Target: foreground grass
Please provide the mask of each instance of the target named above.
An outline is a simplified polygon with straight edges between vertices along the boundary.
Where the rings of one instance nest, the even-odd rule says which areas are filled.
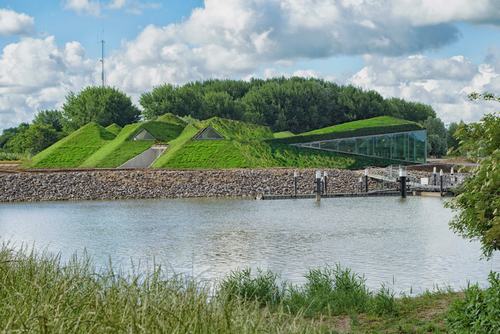
[[[459,294],[448,292],[427,293],[417,298],[395,298],[391,292],[383,287],[377,292],[368,291],[363,278],[339,266],[312,270],[306,276],[306,284],[299,286],[281,282],[275,274],[268,272],[252,273],[248,270],[234,272],[218,283],[201,283],[175,276],[166,279],[166,273],[159,268],[146,274],[136,275],[121,275],[110,269],[96,271],[89,260],[74,258],[65,264],[57,257],[46,254],[38,255],[32,252],[11,250],[4,245],[0,250],[0,332],[81,333],[137,332],[146,333],[360,333],[370,332],[391,333],[424,333],[445,331],[445,317],[449,303],[459,298]]]

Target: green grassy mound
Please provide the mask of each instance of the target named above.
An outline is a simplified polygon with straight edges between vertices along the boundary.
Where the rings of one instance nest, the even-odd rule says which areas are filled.
[[[106,131],[107,130],[115,135],[115,136],[119,134],[122,129],[122,127],[121,127],[115,123],[112,124],[106,127]]]
[[[183,129],[181,125],[157,121],[150,121],[148,122],[136,123],[125,126],[116,138],[100,149],[82,163],[81,167],[90,167],[109,168],[118,167],[139,154],[151,147],[155,142],[155,140],[133,140],[133,137],[143,129],[147,131],[156,138],[158,142],[166,143],[179,136]]]
[[[277,132],[273,134],[273,137],[277,139],[286,138],[293,136],[295,136],[295,134],[289,131],[284,131],[280,132]]]
[[[190,169],[231,168],[305,167],[319,167],[357,169],[367,166],[384,166],[391,163],[387,160],[330,152],[323,152],[311,149],[293,147],[285,144],[277,143],[267,140],[276,136],[267,127],[217,118],[201,122],[193,123],[187,126],[178,138],[170,142],[169,148],[152,166],[156,168]],[[197,140],[193,139],[198,132],[209,125],[225,138],[224,140]]]
[[[101,126],[95,123],[89,123],[67,136],[33,157],[28,166],[32,168],[74,168],[78,167],[90,156],[106,144],[115,138],[115,134]]]
[[[170,113],[166,113],[166,114],[159,116],[156,120],[156,121],[179,125],[184,127],[185,126],[187,125],[187,122],[179,117],[175,115]]]
[[[399,119],[388,116],[382,116],[378,117],[350,122],[324,128],[302,133],[292,137],[274,139],[275,142],[288,144],[341,138],[372,135],[384,133],[390,133],[417,130],[423,130],[422,126],[414,122]]]

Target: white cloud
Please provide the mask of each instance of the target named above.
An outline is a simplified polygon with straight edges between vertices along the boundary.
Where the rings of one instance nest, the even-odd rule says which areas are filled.
[[[44,39],[24,38],[20,42],[7,45],[0,56],[0,128],[5,128],[32,119],[34,113],[40,109],[49,108],[60,105],[64,100],[65,96],[71,91],[78,91],[83,87],[94,82],[96,66],[96,62],[89,60],[85,55],[83,47],[77,42],[71,42],[60,48],[56,45],[54,37],[50,36]]]
[[[143,11],[147,9],[155,9],[161,7],[161,4],[154,2],[145,2],[137,0],[111,0],[108,2],[103,2],[96,0],[65,0],[65,8],[76,12],[80,14],[83,14],[95,16],[100,16],[103,10],[124,10],[128,13],[137,15],[142,14]]]
[[[497,111],[498,107],[494,103],[482,102],[470,102],[466,96],[471,92],[497,91],[500,86],[500,69],[489,63],[475,65],[464,57],[459,56],[442,59],[433,59],[419,55],[405,57],[383,57],[369,56],[365,57],[366,66],[350,78],[349,82],[366,89],[374,89],[386,97],[399,97],[409,100],[418,101],[432,105],[439,116],[446,122],[462,120],[467,122],[479,120],[484,113]]]
[[[12,10],[4,9],[0,8],[0,36],[19,35],[27,35],[31,34],[34,30],[34,18],[26,14],[22,13],[18,13]]]
[[[99,1],[87,0],[66,0],[65,4],[65,8],[76,12],[80,14],[86,14],[95,16],[99,16],[101,11],[101,6]]]

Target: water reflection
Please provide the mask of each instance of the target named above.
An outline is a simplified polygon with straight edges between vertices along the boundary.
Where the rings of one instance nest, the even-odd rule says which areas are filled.
[[[189,273],[201,278],[219,278],[232,269],[246,267],[268,268],[280,273],[284,278],[300,283],[308,268],[340,263],[366,275],[370,287],[377,289],[382,282],[393,284],[396,291],[420,291],[424,289],[448,285],[457,288],[465,286],[468,280],[485,283],[488,271],[500,269],[500,260],[480,261],[479,245],[461,239],[448,230],[448,223],[452,213],[443,207],[440,198],[410,198],[403,202],[396,198],[324,199],[319,207],[313,200],[279,201],[216,200],[177,200],[0,204],[0,239],[20,243],[32,243],[67,257],[76,251],[81,252],[85,247],[97,263],[105,264],[110,256],[114,263],[127,268],[131,260],[145,264],[154,261],[165,265],[177,272]]]

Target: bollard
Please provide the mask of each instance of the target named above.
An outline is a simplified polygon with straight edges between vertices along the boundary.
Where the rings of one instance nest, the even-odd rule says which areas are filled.
[[[294,171],[294,176],[293,174],[294,180],[294,197],[297,197],[298,185],[298,172],[296,171]]]
[[[316,185],[316,200],[318,203],[321,199],[321,173],[320,171],[316,171],[315,179]]]
[[[365,185],[365,191],[367,194],[369,189],[368,180],[368,169],[365,169],[364,173]]]
[[[450,184],[452,187],[455,182],[454,178],[454,169],[455,168],[451,167],[450,176]]]
[[[440,176],[440,195],[443,196],[444,190],[443,180],[444,176],[443,174],[443,170],[441,169],[439,174]]]
[[[328,175],[327,171],[324,171],[324,194],[327,195],[328,193]]]
[[[363,181],[362,177],[359,177],[358,183],[359,185],[359,192],[363,192]]]
[[[437,174],[436,167],[434,167],[433,170],[433,185],[436,186],[437,184]]]
[[[406,171],[401,166],[399,169],[399,173],[401,196],[402,198],[406,198],[407,194],[406,193],[406,177],[407,179]]]

